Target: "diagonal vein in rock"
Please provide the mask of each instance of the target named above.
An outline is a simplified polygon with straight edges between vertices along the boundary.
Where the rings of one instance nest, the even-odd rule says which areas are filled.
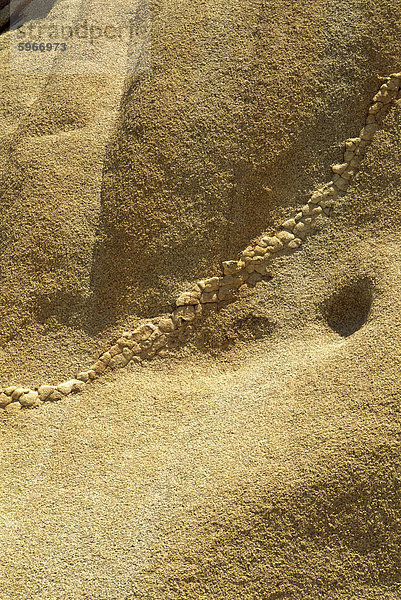
[[[0,409],[36,408],[46,401],[57,401],[70,394],[81,392],[88,385],[108,370],[124,367],[130,362],[150,359],[173,343],[185,343],[190,336],[194,326],[200,322],[205,305],[217,306],[234,300],[237,291],[252,285],[269,274],[269,265],[275,257],[296,251],[323,221],[329,217],[339,198],[345,194],[359,168],[367,149],[389,108],[400,97],[401,73],[394,73],[387,77],[373,98],[363,127],[358,137],[345,140],[344,162],[332,166],[333,178],[312,193],[307,203],[281,225],[275,232],[263,233],[241,253],[240,259],[222,262],[222,276],[197,281],[190,290],[181,294],[175,303],[176,307],[170,314],[144,322],[132,331],[125,332],[89,369],[80,371],[75,378],[55,386],[43,385],[34,390],[16,386],[6,387],[0,394]]]

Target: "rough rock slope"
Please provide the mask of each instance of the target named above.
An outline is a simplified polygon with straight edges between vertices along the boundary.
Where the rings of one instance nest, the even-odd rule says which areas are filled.
[[[400,108],[395,107],[376,136],[358,176],[328,225],[293,255],[276,261],[272,282],[259,284],[233,305],[208,316],[191,344],[162,360],[106,377],[79,397],[16,414],[1,415],[0,598],[48,599],[263,599],[388,600],[400,597],[399,356],[400,338]],[[380,76],[399,70],[400,3],[302,1],[295,6],[280,1],[152,3],[152,71],[140,76],[17,76],[9,74],[8,34],[1,35],[1,193],[0,228],[2,384],[60,380],[89,358],[114,325],[163,312],[186,281],[214,273],[221,259],[231,258],[265,227],[276,224],[319,183],[328,179],[330,163],[339,161],[341,141],[359,132]]]

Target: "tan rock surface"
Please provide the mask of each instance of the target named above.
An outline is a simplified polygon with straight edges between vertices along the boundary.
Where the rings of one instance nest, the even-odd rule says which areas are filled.
[[[238,301],[218,311],[206,307],[199,328],[176,334],[190,343],[150,363],[134,364],[85,387],[85,392],[28,410],[11,402],[0,415],[0,600],[30,599],[257,600],[393,600],[399,597],[400,493],[400,204],[400,107],[389,111],[371,146],[358,146],[366,155],[344,198],[298,251],[275,259],[272,279],[238,291]],[[219,274],[220,261],[233,259],[261,232],[277,226],[308,201],[308,194],[330,178],[330,165],[343,162],[341,141],[359,135],[380,77],[400,69],[399,22],[401,2],[299,2],[209,2],[153,3],[152,73],[138,77],[94,76],[8,76],[6,33],[1,36],[0,124],[2,128],[0,163],[1,385],[33,389],[44,381],[55,385],[89,369],[107,341],[146,317],[168,314],[185,283]]]

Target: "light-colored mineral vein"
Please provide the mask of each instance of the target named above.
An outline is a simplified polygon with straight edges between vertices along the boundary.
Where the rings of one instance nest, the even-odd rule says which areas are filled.
[[[359,136],[345,141],[344,163],[332,166],[333,176],[330,181],[313,192],[308,202],[295,214],[284,222],[273,235],[263,234],[243,251],[239,259],[223,262],[223,276],[197,281],[190,290],[182,293],[176,301],[176,308],[171,314],[156,318],[142,324],[132,331],[125,332],[89,369],[79,372],[75,378],[55,386],[43,385],[34,390],[13,386],[8,387],[0,392],[0,409],[36,408],[46,401],[57,401],[70,394],[79,392],[107,370],[124,367],[131,361],[149,359],[168,346],[174,340],[186,342],[195,324],[199,322],[205,305],[230,301],[235,298],[235,292],[245,286],[253,285],[268,273],[269,262],[275,257],[285,252],[295,251],[314,230],[320,219],[329,217],[338,197],[345,193],[358,169],[367,149],[391,104],[400,97],[401,73],[395,73],[387,77],[374,97],[369,108],[365,124]]]

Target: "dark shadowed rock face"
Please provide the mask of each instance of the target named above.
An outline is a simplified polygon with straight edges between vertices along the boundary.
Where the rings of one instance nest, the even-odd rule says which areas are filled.
[[[221,260],[235,256],[241,248],[273,222],[281,206],[292,202],[295,189],[312,183],[301,167],[305,160],[304,129],[313,129],[316,117],[307,98],[313,96],[314,74],[317,51],[315,29],[319,27],[320,17],[309,5],[306,12],[284,8],[280,14],[266,9],[264,1],[250,4],[243,0],[234,8],[221,1],[215,2],[212,9],[199,2],[187,6],[158,8],[153,15],[152,48],[152,67],[149,73],[131,76],[122,102],[119,123],[105,162],[98,244],[96,248],[92,280],[96,315],[102,314],[108,321],[125,312],[151,315],[166,309],[183,282],[216,271]],[[285,57],[276,48],[283,27],[288,41],[298,51]],[[288,25],[295,22],[304,32],[302,38]],[[309,65],[309,73],[305,74],[305,60]],[[285,181],[279,173],[285,171]]]
[[[9,0],[0,0],[0,32],[3,32],[8,28],[10,19],[10,4]]]
[[[9,27],[18,27],[34,18],[42,18],[48,14],[48,13],[58,0],[0,0],[0,33],[9,29]]]

